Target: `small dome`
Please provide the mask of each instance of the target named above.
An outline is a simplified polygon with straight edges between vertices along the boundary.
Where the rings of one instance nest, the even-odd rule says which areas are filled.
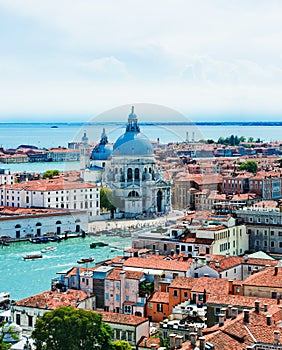
[[[107,160],[111,156],[112,150],[113,149],[111,145],[108,144],[108,139],[104,127],[103,129],[101,139],[98,145],[95,146],[92,152],[92,154],[91,156],[92,160]]]
[[[112,153],[112,146],[108,145],[99,144],[95,146],[92,152],[91,158],[94,160],[108,160]]]

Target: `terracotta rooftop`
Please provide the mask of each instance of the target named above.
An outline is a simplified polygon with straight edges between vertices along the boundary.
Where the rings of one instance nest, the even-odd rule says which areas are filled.
[[[163,256],[146,255],[148,256],[143,258],[139,257],[134,257],[128,258],[125,262],[124,260],[123,266],[128,267],[145,268],[163,270],[177,271],[181,271],[186,272],[190,266],[192,262],[185,261],[169,260],[165,260]]]
[[[244,285],[249,286],[258,286],[270,288],[282,288],[282,267],[269,267],[265,269],[254,274],[250,276],[244,281]],[[277,271],[277,273],[274,272]]]
[[[136,316],[125,314],[116,313],[108,312],[100,312],[99,310],[99,312],[102,316],[102,320],[107,323],[112,323],[137,326],[143,323],[148,322],[148,319],[143,317]]]
[[[16,305],[29,307],[36,308],[53,310],[62,306],[70,306],[77,307],[79,301],[81,301],[87,298],[87,293],[81,290],[68,289],[66,293],[62,293],[54,291],[47,291],[21,300],[16,303]]]
[[[149,298],[148,302],[163,303],[169,304],[169,293],[167,292],[163,292],[158,291],[154,292],[152,296]]]
[[[106,278],[108,280],[120,280],[120,276],[121,272],[125,272],[125,277],[128,279],[132,279],[139,280],[143,277],[144,273],[139,271],[133,271],[129,270],[123,271],[123,270],[119,268],[116,268],[112,270]]]

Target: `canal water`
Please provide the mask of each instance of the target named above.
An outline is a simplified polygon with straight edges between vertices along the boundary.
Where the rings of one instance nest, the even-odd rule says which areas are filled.
[[[11,299],[18,300],[41,292],[50,289],[51,282],[51,278],[57,277],[56,273],[67,270],[74,266],[78,266],[77,261],[82,258],[94,257],[96,262],[102,261],[115,256],[123,254],[124,249],[131,247],[131,238],[125,238],[118,236],[110,236],[102,235],[98,237],[88,236],[85,238],[71,238],[57,242],[52,242],[44,244],[33,244],[29,242],[22,242],[12,243],[8,246],[0,247],[0,291],[10,292]],[[42,253],[43,258],[34,260],[24,260],[23,256],[34,253],[39,252],[44,248],[50,246],[55,246],[57,251],[51,251],[47,253]],[[109,246],[101,247],[97,247],[94,249],[90,249],[90,242],[102,242],[109,243]],[[89,267],[96,265],[93,263],[88,265]]]

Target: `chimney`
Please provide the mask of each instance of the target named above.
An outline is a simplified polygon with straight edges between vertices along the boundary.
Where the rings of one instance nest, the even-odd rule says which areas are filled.
[[[245,254],[244,257],[244,262],[247,263],[248,262],[248,258],[249,258],[247,254]]]
[[[183,337],[183,335],[177,335],[175,338],[175,345],[177,349],[181,349],[182,345]]]
[[[226,254],[226,258],[229,258],[230,257],[230,253],[228,251]]]
[[[275,266],[274,269],[274,276],[277,276],[278,272],[278,266]]]
[[[227,312],[226,318],[227,316],[227,318],[231,318],[232,314],[232,310],[231,312],[233,306],[232,305],[228,305]]]
[[[266,322],[267,326],[271,326],[272,322],[272,315],[268,314],[267,316],[266,314]]]
[[[228,280],[229,294],[233,294],[233,280]]]
[[[264,312],[267,312],[268,310],[268,304],[265,303],[264,306]]]
[[[231,310],[231,318],[234,319],[236,318],[238,313],[238,309],[236,307],[232,307]]]
[[[249,316],[249,310],[245,309],[243,310],[244,314],[244,318],[243,319],[244,323],[249,323],[250,321],[250,316],[249,318],[250,314]]]
[[[192,345],[195,346],[196,346],[197,334],[198,333],[193,332],[191,333],[190,334],[190,340]]]
[[[256,300],[255,303],[255,312],[258,313],[260,312],[260,301]]]
[[[223,326],[224,324],[225,317],[224,314],[220,313],[219,315],[218,313],[219,322],[219,326]]]
[[[217,259],[215,262],[215,267],[218,268],[220,267],[219,261]]]
[[[198,337],[202,337],[203,335],[202,330],[202,326],[198,326],[197,330],[198,336]]]
[[[159,255],[159,250],[155,250],[155,255]]]
[[[206,258],[206,263],[208,266],[211,260],[211,257],[207,255]]]
[[[171,333],[170,335],[169,333],[170,343],[170,349],[175,349],[175,340],[176,334]]]
[[[156,291],[160,291],[160,277],[159,275],[155,275],[154,278],[154,290]]]
[[[221,308],[221,314],[225,315],[224,316],[224,320],[226,320],[226,316],[227,310],[226,308]]]
[[[274,330],[274,345],[278,345],[279,343],[279,338],[280,332],[278,330]]]
[[[206,346],[205,337],[199,337],[200,345],[200,350],[205,350],[206,348]]]

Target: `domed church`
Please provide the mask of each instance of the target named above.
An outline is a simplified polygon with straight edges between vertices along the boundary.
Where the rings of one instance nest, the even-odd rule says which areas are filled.
[[[104,186],[111,188],[113,195],[113,204],[117,207],[118,211],[124,213],[124,217],[132,217],[146,213],[164,213],[170,211],[171,207],[171,185],[169,181],[164,180],[162,173],[156,166],[153,147],[149,139],[141,132],[138,124],[138,120],[133,107],[129,115],[125,133],[117,139],[112,149],[108,144],[108,142],[104,129],[103,131],[100,143],[93,149],[90,163],[83,159],[82,172],[82,177],[87,181],[97,182],[99,176],[92,174],[100,170],[101,176],[101,181]],[[86,143],[81,149],[81,154],[85,154]]]

